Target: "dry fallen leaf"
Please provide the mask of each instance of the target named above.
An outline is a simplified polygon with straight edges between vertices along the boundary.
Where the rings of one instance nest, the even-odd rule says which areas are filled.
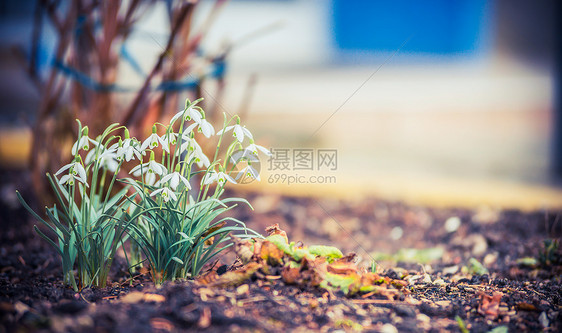
[[[277,266],[282,264],[282,259],[285,253],[274,244],[266,239],[262,244],[261,249],[260,258],[267,261],[268,264],[272,266]]]
[[[287,243],[289,243],[287,235],[285,231],[279,228],[279,224],[275,224],[271,226],[270,226],[265,229],[268,234],[268,236],[275,235],[279,235],[283,237]]]
[[[243,240],[234,236],[233,235],[234,245],[234,250],[237,256],[239,257],[243,264],[245,264],[249,263],[252,259],[254,255],[254,250],[253,252],[254,244],[251,240]]]
[[[333,263],[328,265],[327,268],[328,272],[336,274],[342,274],[344,275],[356,273],[358,272],[357,266],[354,264],[350,262],[335,262]]]
[[[492,296],[489,295],[481,291],[480,296],[480,303],[478,308],[478,312],[483,315],[490,319],[496,319],[498,316],[499,308],[501,299],[503,295],[501,292],[494,292]]]
[[[301,269],[288,266],[285,266],[281,272],[281,275],[285,283],[289,284],[293,284],[298,283],[296,282],[300,280],[300,270]]]
[[[132,304],[137,303],[141,301],[150,302],[155,302],[160,303],[165,301],[167,299],[162,295],[149,293],[145,293],[137,291],[133,291],[121,298],[121,302],[128,304]]]
[[[199,288],[198,291],[199,296],[203,302],[204,302],[208,301],[209,297],[211,297],[215,296],[215,292],[212,289],[208,288]]]
[[[163,331],[170,332],[174,331],[175,328],[172,322],[164,318],[157,317],[155,318],[151,318],[150,320],[150,324],[151,328],[155,331]]]
[[[132,304],[140,302],[143,298],[144,297],[144,293],[136,291],[133,291],[122,297],[120,301],[127,304]]]
[[[149,293],[144,295],[143,300],[146,302],[153,302],[160,303],[165,301],[167,299],[162,295]]]
[[[207,285],[217,280],[219,276],[216,271],[210,271],[202,275],[195,280],[199,285]]]
[[[226,222],[224,221],[208,229],[202,236],[204,238],[216,231],[222,228],[226,225]],[[205,245],[211,246],[214,242],[214,237],[215,236],[211,237],[205,241]]]
[[[231,271],[227,272],[222,275],[215,281],[210,284],[210,286],[218,287],[229,286],[237,286],[239,285],[251,277],[262,265],[254,262],[252,262],[235,271]]]
[[[244,284],[237,287],[236,291],[236,295],[243,295],[248,293],[249,291],[249,286],[248,284]]]
[[[350,253],[343,257],[339,258],[334,261],[334,263],[353,263],[356,261],[357,255],[355,252],[350,252]]]
[[[209,327],[211,324],[211,311],[209,307],[204,307],[203,309],[197,325],[199,328],[203,329]]]

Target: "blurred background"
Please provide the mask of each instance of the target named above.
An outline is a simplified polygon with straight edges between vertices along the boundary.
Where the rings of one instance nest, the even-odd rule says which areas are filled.
[[[182,109],[184,97],[203,92],[219,112],[242,113],[244,123],[253,131],[258,143],[274,150],[274,160],[261,160],[261,181],[239,187],[245,190],[358,198],[369,196],[439,205],[483,205],[529,209],[562,207],[561,173],[562,169],[561,111],[558,90],[560,50],[560,12],[556,1],[459,0],[403,1],[286,0],[234,1],[200,1],[187,24],[206,33],[195,49],[189,73],[211,73],[206,80],[198,81],[195,90],[185,83],[171,109]],[[69,82],[95,89],[79,73],[54,61],[59,37],[48,16],[49,1],[43,1],[43,13],[35,1],[7,2],[0,3],[0,162],[4,170],[26,168],[31,150],[33,129],[44,93],[36,84],[55,70]],[[117,111],[132,102],[166,45],[170,33],[169,2],[160,0],[141,14],[125,40],[117,40],[113,49],[118,59],[114,83],[126,89],[112,91]],[[41,34],[33,45],[36,22],[43,15]],[[322,165],[322,152],[331,152],[334,164]],[[295,159],[309,153],[310,170]],[[63,1],[59,14],[70,6]],[[288,163],[282,168],[277,162],[282,158]],[[36,71],[30,75],[30,62]]]

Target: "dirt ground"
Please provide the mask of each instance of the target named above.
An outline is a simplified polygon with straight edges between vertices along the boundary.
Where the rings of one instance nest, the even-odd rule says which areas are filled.
[[[309,245],[320,244],[337,246],[345,253],[356,252],[356,265],[363,272],[367,271],[373,258],[377,261],[376,274],[388,283],[374,292],[347,294],[340,290],[328,289],[301,283],[288,284],[280,268],[272,267],[265,274],[262,268],[243,281],[219,286],[204,280],[168,282],[157,289],[145,272],[131,278],[122,260],[117,260],[112,273],[110,286],[103,289],[87,288],[78,293],[63,285],[60,264],[55,252],[33,232],[31,217],[15,202],[14,185],[5,180],[13,177],[4,172],[0,205],[1,219],[0,246],[0,332],[55,331],[137,332],[214,331],[322,331],[425,332],[451,331],[494,332],[544,331],[557,332],[562,330],[561,296],[562,258],[560,247],[545,248],[545,240],[559,240],[562,235],[562,213],[555,211],[524,212],[509,210],[422,207],[372,198],[356,201],[288,197],[269,194],[251,194],[246,198],[254,205],[255,211],[240,207],[236,213],[248,226],[265,234],[265,227],[278,223],[291,240]],[[210,271],[216,276],[243,269],[230,251]]]

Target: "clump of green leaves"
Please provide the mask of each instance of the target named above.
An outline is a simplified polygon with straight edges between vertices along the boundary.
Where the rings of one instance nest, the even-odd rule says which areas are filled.
[[[32,210],[18,192],[17,197],[29,212],[57,236],[54,242],[35,225],[34,229],[39,235],[55,248],[61,257],[64,282],[77,290],[83,287],[95,286],[104,287],[116,252],[127,238],[126,232],[129,224],[123,217],[129,203],[125,198],[128,188],[124,187],[119,191],[113,191],[117,175],[115,171],[120,168],[122,161],[111,164],[104,158],[109,146],[115,143],[117,137],[112,135],[119,127],[115,124],[111,125],[95,141],[88,138],[88,129],[79,122],[78,139],[72,149],[74,161],[60,169],[55,175],[47,174],[48,179],[59,203],[45,209],[48,222]],[[83,163],[80,151],[89,149],[90,145],[94,146]],[[78,284],[72,271],[76,268],[78,275]],[[68,173],[57,179],[56,176],[68,170]]]
[[[36,226],[37,233],[55,247],[61,256],[65,282],[77,290],[90,285],[104,287],[116,250],[130,238],[138,250],[133,254],[134,264],[145,261],[138,257],[139,252],[143,254],[150,268],[155,283],[198,275],[206,263],[232,244],[230,233],[242,238],[261,236],[247,228],[243,222],[223,215],[240,203],[250,205],[246,200],[239,198],[222,198],[227,181],[235,184],[240,177],[259,179],[259,173],[251,164],[258,161],[258,150],[270,155],[268,150],[256,144],[250,131],[240,124],[238,115],[228,119],[225,114],[222,130],[215,134],[215,129],[206,119],[204,110],[197,106],[200,100],[192,102],[187,100],[184,109],[176,114],[167,125],[155,123],[151,134],[142,142],[130,136],[127,128],[112,123],[95,141],[89,138],[88,129],[79,123],[78,139],[72,148],[73,162],[63,167],[54,175],[47,175],[59,204],[46,209],[47,222],[34,212],[18,193],[19,199],[29,211],[58,237],[54,242]],[[196,139],[197,131],[208,138],[219,137],[213,160],[209,160]],[[124,163],[132,167],[127,178],[117,179]],[[219,153],[227,142],[225,156],[220,160]],[[228,143],[226,134],[231,131],[233,139]],[[75,282],[74,269],[78,272],[79,284]],[[122,131],[124,136],[116,135],[116,131]]]

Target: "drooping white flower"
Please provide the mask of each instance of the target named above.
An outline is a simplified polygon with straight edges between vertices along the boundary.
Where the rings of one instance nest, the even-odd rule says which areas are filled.
[[[208,157],[207,157],[199,146],[196,146],[194,150],[191,153],[189,160],[194,159],[194,161],[197,165],[200,168],[204,168],[202,167],[208,168],[210,164],[210,161]]]
[[[163,149],[169,152],[169,150],[166,146],[162,141],[161,137],[156,134],[156,125],[154,125],[152,130],[152,134],[142,143],[141,150],[144,151],[147,149],[152,149],[157,148],[160,142],[163,146]]]
[[[180,182],[184,184],[184,185],[187,189],[191,189],[189,182],[180,172],[176,170],[175,172],[168,174],[161,179],[160,183],[165,183],[169,181],[169,185],[175,192]]]
[[[79,141],[77,141],[73,144],[72,149],[71,151],[72,155],[76,155],[80,149],[87,151],[89,148],[90,139],[86,136],[82,136]]]
[[[159,185],[155,184],[156,182],[156,174],[154,173],[146,173],[144,176],[144,183],[149,186],[157,186]]]
[[[85,160],[86,166],[95,161],[99,161],[99,168],[103,167],[113,172],[117,171],[118,164],[116,151],[117,151],[118,144],[117,143],[106,149],[103,145],[99,145],[96,149],[92,149],[86,156]]]
[[[205,137],[210,138],[210,136],[214,135],[215,133],[214,127],[204,118],[203,118],[199,124],[199,131],[201,131],[204,135]]]
[[[159,193],[164,201],[164,202],[168,202],[171,199],[175,201],[177,201],[177,197],[173,190],[167,187],[166,187],[155,190],[149,195],[151,196],[155,196]]]
[[[218,172],[214,171],[210,171],[205,174],[205,175],[202,180],[202,184],[204,185],[208,185],[216,181],[218,184],[223,185],[227,180],[234,184],[236,184],[236,180],[234,179],[229,175],[221,171]]]
[[[87,180],[86,172],[81,162],[80,157],[77,157],[74,162],[66,165],[59,169],[55,174],[55,177],[67,170],[69,170],[68,174],[63,175],[57,182],[61,185],[67,184],[69,185],[73,185],[77,179],[88,187]]]
[[[234,152],[230,157],[231,163],[235,165],[243,161],[252,162],[258,162],[260,161],[256,154],[255,154],[251,151],[247,149],[243,149],[245,150],[239,150]]]
[[[178,118],[183,117],[184,121],[189,121],[193,119],[196,123],[200,123],[202,118],[201,111],[200,113],[199,108],[196,108],[195,105],[204,99],[201,98],[188,105],[189,101],[190,100],[186,100],[186,105],[185,109],[175,114],[172,118],[169,124],[173,124]]]
[[[110,171],[114,173],[116,172],[118,167],[119,167],[119,163],[116,157],[116,152],[117,148],[115,147],[116,148],[107,149],[100,157],[100,167],[103,167]]]
[[[251,133],[245,126],[241,126],[240,124],[236,124],[236,125],[229,126],[224,129],[217,132],[217,135],[222,135],[220,134],[225,133],[231,130],[233,130],[233,135],[238,141],[242,143],[246,135],[248,138],[253,139],[253,137]]]
[[[137,177],[141,175],[141,174],[145,174],[149,175],[151,174],[163,176],[167,173],[166,169],[163,165],[159,163],[154,160],[154,152],[151,152],[151,154],[149,162],[142,164],[140,164],[133,168],[129,173],[132,174]]]
[[[94,144],[98,144],[94,140],[90,139],[88,135],[88,128],[86,125],[82,130],[82,134],[79,140],[76,141],[73,145],[71,151],[72,155],[76,155],[79,151],[81,149],[87,151],[89,148],[90,141]]]
[[[116,155],[116,159],[120,160],[124,158],[127,163],[135,157],[140,161],[145,153],[141,148],[140,142],[134,138],[126,138],[123,141],[121,146],[117,148]]]
[[[253,140],[251,138],[250,143],[250,144],[247,148],[246,146],[246,150],[248,150],[255,155],[258,155],[258,150],[259,150],[268,156],[272,156],[272,154],[269,150],[262,146],[255,144]]]
[[[189,132],[183,132],[181,140],[181,144],[179,152],[181,154],[187,151],[191,153],[192,152],[197,149],[201,149],[201,148],[196,140],[194,139],[193,134],[190,130]]]
[[[235,179],[238,180],[242,177],[249,177],[258,181],[262,180],[260,178],[259,172],[250,164],[247,165],[247,166],[240,171],[237,175]]]
[[[164,151],[165,149],[166,151],[166,152],[170,153],[169,148],[170,145],[174,145],[178,142],[177,141],[178,134],[173,132],[169,132],[171,133],[166,133],[160,137],[160,142],[162,143]]]
[[[161,164],[153,160],[150,160],[149,162],[142,164],[138,165],[131,170],[130,173],[131,173],[135,176],[140,176],[141,174],[152,173],[159,175],[164,175],[166,172],[166,168]]]

